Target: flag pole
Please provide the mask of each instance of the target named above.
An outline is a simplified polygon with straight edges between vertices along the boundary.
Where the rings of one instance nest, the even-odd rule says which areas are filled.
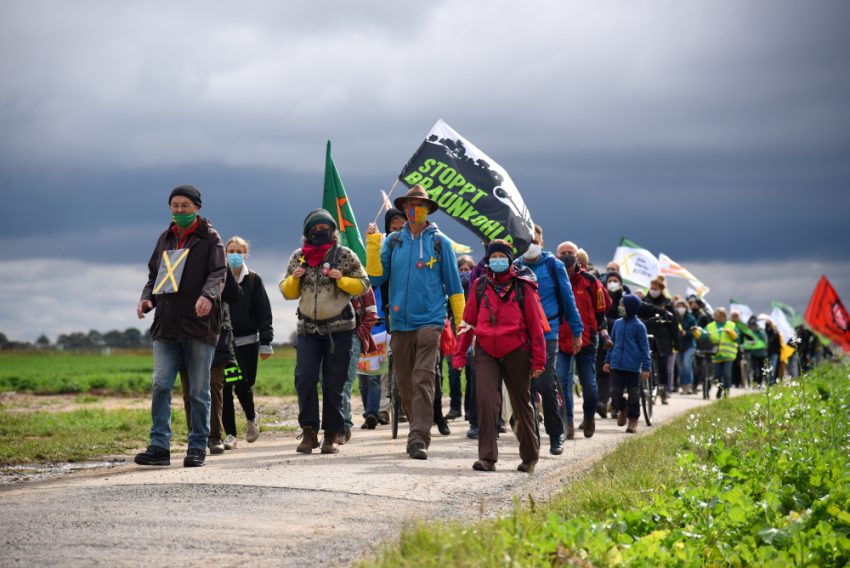
[[[395,181],[387,195],[387,199],[389,199],[399,182],[399,178],[396,178]],[[376,225],[377,221],[381,214],[381,211],[384,207],[383,203],[382,205],[379,209],[372,223]]]

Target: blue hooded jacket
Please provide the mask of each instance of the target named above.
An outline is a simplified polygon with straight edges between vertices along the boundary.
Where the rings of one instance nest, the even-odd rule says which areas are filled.
[[[370,274],[370,280],[376,289],[389,280],[389,318],[391,331],[410,331],[430,326],[443,327],[447,312],[447,297],[452,297],[459,294],[460,306],[462,314],[463,290],[458,271],[456,258],[448,238],[439,233],[436,225],[430,222],[415,240],[407,224],[398,232],[387,235],[381,246],[380,253],[381,275]],[[440,254],[436,253],[434,244],[437,239],[441,239]],[[399,236],[400,240],[391,248],[391,242]],[[416,268],[420,259],[423,264],[422,268]]]
[[[635,372],[651,370],[651,363],[647,333],[645,325],[636,316],[641,304],[640,299],[631,294],[624,296],[622,301],[626,311],[626,317],[616,320],[611,331],[610,338],[614,345],[612,349],[606,353],[605,362],[610,364],[611,369],[615,370]]]
[[[563,263],[548,251],[543,251],[536,263],[529,263],[522,257],[516,260],[516,264],[530,268],[534,272],[538,285],[538,290],[543,308],[550,325],[551,331],[545,334],[545,340],[558,340],[560,322],[558,318],[559,307],[555,284],[552,280],[551,272],[554,272],[558,279],[563,309],[563,317],[569,325],[574,337],[581,337],[583,326],[576,304],[571,284]],[[548,263],[552,263],[554,270],[550,271]]]

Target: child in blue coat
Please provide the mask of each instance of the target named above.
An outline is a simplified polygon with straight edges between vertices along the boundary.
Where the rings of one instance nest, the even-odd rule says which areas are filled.
[[[609,337],[615,346],[607,353],[603,370],[610,373],[613,403],[618,411],[618,426],[624,426],[628,416],[628,426],[626,432],[635,434],[640,413],[640,379],[648,380],[651,368],[651,362],[646,326],[636,317],[642,301],[636,295],[624,295],[622,302],[626,315],[615,322]],[[623,392],[628,389],[628,403],[626,403]]]

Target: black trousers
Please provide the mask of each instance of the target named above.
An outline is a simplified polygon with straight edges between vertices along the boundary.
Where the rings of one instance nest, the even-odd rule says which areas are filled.
[[[298,336],[296,347],[297,358],[295,372],[295,385],[298,397],[299,409],[299,423],[302,427],[309,426],[317,430],[341,433],[345,431],[343,412],[343,389],[348,376],[352,347],[353,331],[336,333],[332,335],[307,334]],[[322,411],[320,424],[318,392],[317,388],[321,376],[322,385]]]
[[[225,383],[223,395],[222,412],[222,421],[225,433],[229,435],[237,436],[234,402],[234,391],[245,414],[247,420],[253,420],[256,416],[252,389],[256,380],[258,360],[259,342],[235,347],[235,352],[242,374],[243,379],[235,383]]]

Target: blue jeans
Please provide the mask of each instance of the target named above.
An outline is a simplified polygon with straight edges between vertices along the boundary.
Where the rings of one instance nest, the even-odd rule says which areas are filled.
[[[557,362],[556,367],[562,390],[566,399],[566,407],[568,424],[573,422],[574,397],[572,363],[574,357],[582,389],[583,402],[582,407],[585,419],[593,419],[595,414],[598,400],[598,392],[595,373],[596,349],[585,348],[575,355],[569,354],[559,350],[557,354]]]
[[[332,337],[316,334],[305,334],[297,337],[296,350],[295,387],[298,395],[299,411],[298,422],[302,428],[308,426],[314,429],[343,434],[345,430],[343,411],[343,393],[352,354],[351,350],[353,331],[334,333]],[[322,390],[322,419],[320,428],[318,385],[321,376]]]
[[[679,373],[679,382],[681,386],[693,385],[693,362],[695,354],[695,347],[691,347],[678,353],[676,362]]]
[[[343,411],[345,428],[350,429],[353,425],[351,413],[351,398],[354,381],[357,375],[356,372],[360,354],[361,342],[356,333],[352,335],[351,356],[351,360],[349,364],[347,378],[344,384],[343,393]]]
[[[363,401],[364,409],[363,417],[365,418],[371,415],[377,417],[380,409],[381,395],[381,375],[376,375],[358,374],[360,392]]]
[[[723,388],[725,390],[731,389],[732,383],[732,376],[734,360],[728,360],[730,361],[714,362],[714,374],[715,378]]]
[[[188,449],[206,449],[210,428],[210,410],[211,396],[210,385],[211,375],[210,370],[216,345],[210,345],[197,340],[183,339],[179,340],[157,340],[153,342],[154,366],[152,380],[152,426],[150,434],[150,445],[170,450],[171,434],[171,413],[172,389],[182,362],[188,371],[190,414],[190,430],[188,438]]]

